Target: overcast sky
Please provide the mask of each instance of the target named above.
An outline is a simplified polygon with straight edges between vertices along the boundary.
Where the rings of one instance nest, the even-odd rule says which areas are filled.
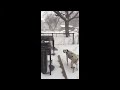
[[[51,11],[41,11],[41,20],[45,20],[43,19],[45,18],[47,14],[54,13]],[[45,14],[45,12],[46,12],[46,13]]]
[[[44,11],[41,11],[41,20],[45,19],[43,17],[43,15]]]

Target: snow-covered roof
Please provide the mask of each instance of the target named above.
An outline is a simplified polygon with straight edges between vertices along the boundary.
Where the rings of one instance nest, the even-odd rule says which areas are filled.
[[[65,25],[60,25],[61,27],[65,27]],[[74,27],[71,25],[69,25],[69,27]]]

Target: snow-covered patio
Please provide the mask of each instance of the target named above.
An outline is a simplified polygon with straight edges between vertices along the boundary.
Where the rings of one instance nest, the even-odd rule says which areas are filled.
[[[61,70],[60,65],[58,61],[58,55],[60,55],[62,62],[64,66],[65,71],[67,75],[67,78],[70,79],[79,79],[79,68],[76,72],[76,68],[73,74],[71,67],[70,69],[70,59],[69,61],[69,65],[67,66],[66,58],[66,54],[64,52],[63,54],[63,49],[68,49],[73,52],[77,54],[78,56],[79,54],[79,45],[57,45],[55,46],[58,50],[59,51],[55,51],[55,55],[53,56],[52,57],[53,63],[52,63],[55,67],[56,68],[52,71],[52,75],[46,74],[42,74],[41,72],[41,79],[65,79],[63,75],[62,74],[62,68]]]
[[[79,69],[78,67],[78,69],[77,72],[75,68],[74,72],[73,74],[73,70],[72,70],[70,65],[71,61],[71,60],[68,61],[69,65],[67,67],[66,55],[67,54],[63,53],[63,49],[67,49],[73,52],[78,55],[79,55],[79,50],[78,37],[78,33],[76,32],[74,32],[75,36],[74,34],[75,42],[75,44],[72,44],[72,37],[64,37],[62,34],[62,36],[60,35],[56,37],[56,36],[54,37],[55,43],[55,48],[59,49],[56,51],[55,50],[55,55],[53,56],[52,54],[52,65],[55,67],[51,74],[52,75],[46,74],[42,74],[41,72],[41,79],[65,79],[65,78],[62,73],[62,68],[60,68],[60,64],[58,59],[58,55],[60,55],[61,59],[62,62],[66,73],[68,79],[79,79]],[[45,32],[47,33],[51,33],[51,32]],[[79,68],[79,61],[78,64],[78,66]],[[53,32],[52,33],[56,33],[57,32]]]

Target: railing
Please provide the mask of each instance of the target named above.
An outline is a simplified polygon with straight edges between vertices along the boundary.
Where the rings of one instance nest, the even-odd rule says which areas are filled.
[[[41,33],[41,36],[45,36],[43,35],[47,36],[45,35],[49,36],[53,36],[55,41],[55,44],[67,44],[65,43],[70,44],[74,44],[75,39],[74,41],[74,39],[75,33],[69,33],[70,36],[68,37],[66,37],[66,33]],[[66,41],[68,42],[65,42]]]

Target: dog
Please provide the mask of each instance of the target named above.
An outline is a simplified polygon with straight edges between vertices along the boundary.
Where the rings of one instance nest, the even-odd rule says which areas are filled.
[[[73,64],[77,65],[76,66],[77,71],[78,69],[78,59],[79,61],[78,57],[80,57],[67,49],[65,49],[64,48],[63,53],[67,53],[66,54],[67,66],[68,64],[68,57],[71,61],[71,68],[75,69],[74,68],[76,67],[73,67]]]

